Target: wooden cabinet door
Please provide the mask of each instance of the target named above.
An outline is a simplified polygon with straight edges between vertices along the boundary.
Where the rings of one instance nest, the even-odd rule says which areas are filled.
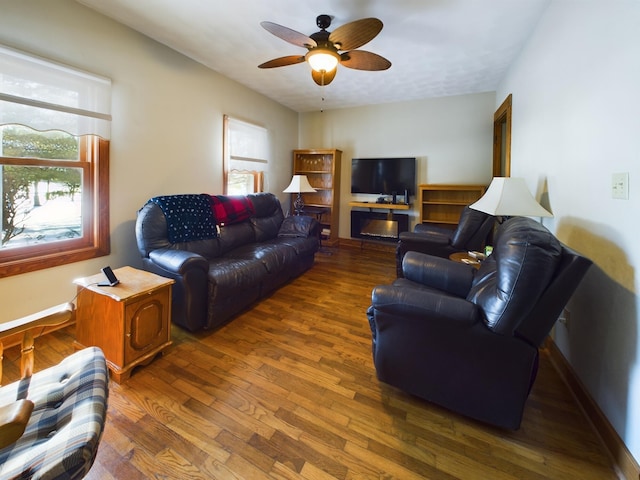
[[[163,288],[127,305],[125,313],[125,328],[124,363],[126,364],[135,360],[169,340],[169,296],[167,288]]]

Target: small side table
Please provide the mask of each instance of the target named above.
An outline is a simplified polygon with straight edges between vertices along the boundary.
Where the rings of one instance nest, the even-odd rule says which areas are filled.
[[[304,215],[314,216],[320,225],[319,238],[319,251],[323,250],[322,244],[323,234],[324,225],[330,226],[327,224],[322,224],[322,216],[331,212],[331,210],[329,207],[315,206],[305,206],[305,207],[302,213]],[[327,234],[326,236],[327,240],[329,237]]]
[[[129,378],[134,367],[148,364],[157,355],[171,345],[171,290],[174,280],[130,267],[123,267],[113,271],[121,282],[113,287],[101,287],[96,284],[105,280],[104,275],[100,274],[75,280],[74,282],[78,287],[76,322],[76,340],[73,345],[78,349],[90,346],[98,346],[103,350],[114,381],[121,383]]]
[[[466,252],[456,252],[449,255],[450,260],[471,265],[478,269],[482,263],[477,259],[471,256]]]

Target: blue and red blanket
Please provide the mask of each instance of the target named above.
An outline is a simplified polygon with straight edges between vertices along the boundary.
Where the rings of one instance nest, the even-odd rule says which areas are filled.
[[[237,196],[232,197],[203,194],[185,194],[183,195],[171,195],[155,197],[149,200],[159,206],[164,213],[167,223],[167,232],[169,241],[173,243],[214,238],[218,236],[219,226],[244,221],[255,213],[254,205],[247,197]]]
[[[211,208],[218,225],[222,226],[224,225],[243,221],[252,216],[255,212],[254,206],[248,197],[240,196],[219,196],[211,195],[210,200]]]

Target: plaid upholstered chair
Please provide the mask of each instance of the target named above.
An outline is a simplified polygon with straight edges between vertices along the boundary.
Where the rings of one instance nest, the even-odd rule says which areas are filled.
[[[36,314],[0,325],[0,361],[2,356],[2,339],[22,334],[21,380],[0,388],[0,478],[57,478],[74,479],[84,477],[92,466],[102,434],[106,416],[108,392],[108,372],[104,356],[101,350],[95,347],[86,348],[67,357],[58,365],[33,374],[33,337],[47,326],[59,325],[72,320],[75,312],[72,304],[64,304]]]

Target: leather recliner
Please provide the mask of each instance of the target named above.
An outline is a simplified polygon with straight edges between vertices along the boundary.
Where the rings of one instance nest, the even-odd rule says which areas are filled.
[[[402,277],[402,261],[407,251],[416,251],[444,258],[448,258],[450,254],[457,252],[481,250],[494,225],[495,217],[465,206],[461,213],[457,228],[454,230],[432,224],[417,224],[412,232],[400,232],[396,250],[396,268],[398,277]]]
[[[404,278],[398,278],[390,285],[376,286],[372,293],[372,304],[367,313],[372,331],[373,357],[378,380],[461,414],[497,426],[515,430],[520,426],[525,403],[536,376],[538,364],[538,349],[591,264],[590,260],[562,244],[542,225],[526,217],[513,217],[500,225],[492,253],[477,270],[472,266],[416,252],[407,252],[403,262]]]

